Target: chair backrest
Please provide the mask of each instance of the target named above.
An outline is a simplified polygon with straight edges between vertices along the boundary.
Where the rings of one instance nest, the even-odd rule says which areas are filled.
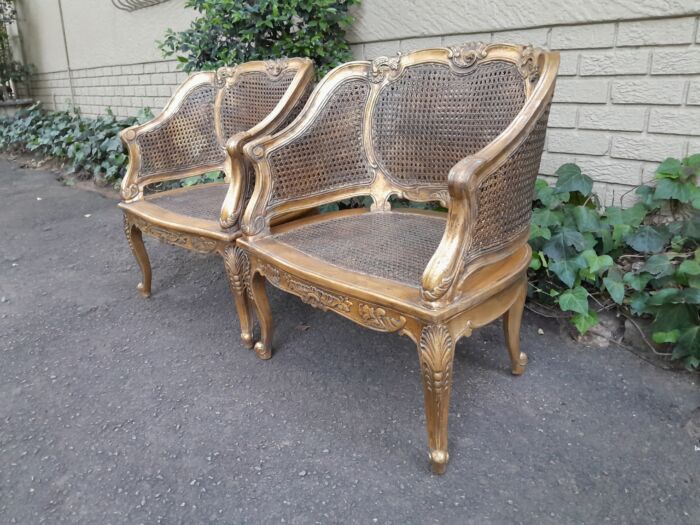
[[[371,194],[377,208],[387,208],[387,198],[392,194],[419,201],[448,200],[447,184],[449,171],[458,161],[481,150],[513,123],[537,84],[540,51],[528,46],[470,43],[465,45],[423,50],[392,58],[381,57],[371,62],[352,62],[335,69],[317,86],[300,118],[266,145],[265,150],[252,151],[253,157],[266,160],[273,182],[264,205],[273,215],[292,209],[325,203],[360,194]],[[541,153],[541,141],[530,148]]]
[[[286,119],[285,123],[298,114],[310,92],[312,84],[307,77],[311,64],[308,59],[293,58],[267,61],[255,61],[211,71],[191,74],[180,86],[160,115],[148,123],[125,130],[122,135],[131,155],[131,164],[127,175],[138,193],[145,184],[181,178],[214,170],[227,171],[226,143],[233,135],[250,130],[263,121],[302,81],[308,90]]]

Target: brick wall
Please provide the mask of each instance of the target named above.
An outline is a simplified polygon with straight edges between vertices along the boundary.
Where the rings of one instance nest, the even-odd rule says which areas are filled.
[[[353,44],[355,57],[367,59],[423,47],[446,45],[473,40],[489,42],[528,42],[560,51],[562,59],[541,168],[542,175],[551,175],[563,163],[576,162],[596,181],[595,189],[606,203],[619,203],[622,196],[631,188],[652,179],[658,162],[669,156],[679,157],[700,152],[700,35],[697,16],[677,18],[561,26],[407,39]],[[633,197],[630,193],[624,197],[626,203]]]
[[[108,107],[119,117],[133,116],[145,107],[149,107],[157,115],[178,86],[188,75],[176,69],[177,62],[171,61],[163,61],[137,64],[73,70],[72,75],[74,102],[84,116],[91,117],[104,114]],[[32,81],[32,95],[50,109],[65,109],[71,106],[71,85],[67,71],[36,74]]]
[[[577,162],[596,182],[595,188],[606,203],[617,202],[630,188],[650,180],[659,161],[668,156],[679,157],[700,151],[700,33],[698,29],[699,14],[666,18],[659,6],[654,6],[651,13],[631,13],[641,19],[607,22],[560,25],[432,36],[415,37],[408,11],[393,21],[399,24],[387,25],[386,18],[370,11],[375,8],[397,10],[389,3],[366,0],[357,22],[358,31],[352,35],[355,58],[368,59],[424,47],[447,45],[471,40],[528,43],[561,51],[562,60],[541,169],[543,175],[550,175],[564,162]],[[147,105],[157,114],[185,75],[175,69],[175,62],[160,61],[76,70],[73,74],[75,102],[88,117],[102,114],[108,106],[119,116],[133,115]],[[33,95],[51,107],[67,107],[71,94],[67,72],[37,74],[33,84]],[[473,23],[453,24],[466,27],[499,23],[518,24],[512,12],[499,11]],[[427,13],[416,15],[417,27],[451,29],[443,23],[431,25]],[[408,34],[406,38],[378,41],[369,39],[393,33]],[[629,6],[619,13],[601,12],[600,17],[629,14]],[[414,10],[426,9],[424,5],[410,3]],[[587,20],[598,15],[584,12]]]

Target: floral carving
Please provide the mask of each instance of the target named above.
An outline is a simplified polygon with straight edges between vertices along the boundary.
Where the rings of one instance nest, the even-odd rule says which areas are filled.
[[[529,46],[524,47],[519,58],[517,65],[520,72],[523,77],[534,83],[539,79],[539,58],[542,52],[542,50],[538,48],[533,48],[530,44]]]
[[[135,198],[138,196],[139,192],[138,186],[135,184],[126,184],[121,189],[121,196],[123,200],[127,201]]]
[[[448,57],[457,68],[469,68],[476,64],[480,60],[487,56],[487,44],[480,42],[470,42],[459,45],[455,45],[449,46]]]
[[[237,68],[237,64],[233,66],[228,66],[220,67],[216,72],[216,83],[219,88],[224,87],[228,79],[233,77]]]
[[[371,82],[376,83],[380,83],[387,78],[391,79],[396,77],[398,74],[401,58],[401,54],[400,52],[394,57],[381,56],[374,59],[371,64],[370,74],[369,77]]]
[[[364,303],[360,303],[358,309],[360,319],[368,326],[378,330],[391,332],[398,330],[404,326],[406,322],[406,318],[402,316],[393,313],[387,312],[384,308],[372,306]]]
[[[320,289],[306,282],[297,279],[289,274],[267,264],[260,264],[257,269],[275,286],[299,296],[302,301],[316,308],[323,310],[332,309],[344,314],[350,313],[353,305],[352,301],[347,297],[331,293]]]
[[[434,288],[430,289],[422,289],[421,292],[423,298],[429,301],[435,301],[439,299],[444,296],[447,291],[450,287],[453,281],[453,276],[445,276]]]
[[[448,393],[451,386],[454,351],[455,346],[449,331],[445,325],[429,325],[422,329],[419,347],[421,369],[426,390],[434,395],[439,411],[442,395]]]
[[[190,250],[206,253],[217,251],[219,245],[215,240],[166,229],[152,224],[135,217],[132,217],[128,220],[144,233],[153,236],[166,243],[183,247]]]
[[[264,62],[268,75],[275,77],[279,76],[288,66],[288,59],[285,57],[276,59],[268,60]]]

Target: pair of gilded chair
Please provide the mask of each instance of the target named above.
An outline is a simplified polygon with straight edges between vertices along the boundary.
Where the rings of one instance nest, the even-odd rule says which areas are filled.
[[[217,253],[223,257],[230,286],[239,311],[246,311],[248,303],[244,284],[240,276],[240,261],[234,257],[235,240],[240,236],[239,219],[252,189],[254,179],[251,168],[242,155],[242,147],[252,139],[281,129],[298,114],[313,87],[314,69],[312,61],[304,57],[269,61],[254,61],[231,67],[223,67],[214,72],[201,72],[191,75],[178,89],[160,115],[152,121],[122,130],[121,138],[129,153],[130,163],[122,182],[120,206],[124,215],[124,227],[128,242],[142,272],[142,280],[137,289],[147,298],[151,293],[151,266],[143,239],[144,233],[164,242],[202,253]],[[155,193],[147,193],[148,186],[220,170],[225,176],[224,182],[196,185]],[[241,315],[241,337],[252,348],[252,326],[246,323],[251,315]]]
[[[559,59],[558,54],[513,44],[473,44],[417,51],[399,57],[347,63],[330,72],[313,91],[300,114],[283,130],[250,140],[242,149],[255,172],[255,185],[240,222],[241,235],[229,252],[237,267],[237,279],[247,287],[261,330],[254,350],[263,359],[271,358],[273,322],[265,282],[295,295],[312,306],[337,313],[373,330],[406,334],[417,344],[423,384],[430,462],[435,473],[444,473],[448,460],[447,425],[455,344],[476,329],[502,316],[512,373],[523,374],[528,359],[519,346],[519,332],[527,285],[525,272],[531,257],[527,242],[532,194],[540,160]],[[371,209],[347,210],[289,219],[321,205],[356,196],[371,196]],[[437,201],[448,208],[448,213],[391,208],[391,196],[426,202]],[[236,301],[242,328],[252,326],[248,301]]]

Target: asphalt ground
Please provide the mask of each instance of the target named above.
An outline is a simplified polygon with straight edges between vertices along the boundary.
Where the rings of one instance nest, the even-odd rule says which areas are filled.
[[[331,313],[315,310],[289,295],[269,290],[276,323],[273,358],[265,363],[240,344],[238,324],[220,260],[146,240],[154,270],[153,297],[143,300],[135,289],[140,275],[126,243],[115,199],[61,185],[52,174],[0,161],[0,524],[283,523],[505,524],[700,523],[700,395],[698,375],[664,371],[614,346],[605,349],[576,343],[546,320],[526,314],[521,342],[531,361],[523,377],[511,377],[500,324],[494,323],[459,341],[455,362],[450,427],[450,464],[444,477],[430,475],[417,354],[410,339],[369,331]]]

